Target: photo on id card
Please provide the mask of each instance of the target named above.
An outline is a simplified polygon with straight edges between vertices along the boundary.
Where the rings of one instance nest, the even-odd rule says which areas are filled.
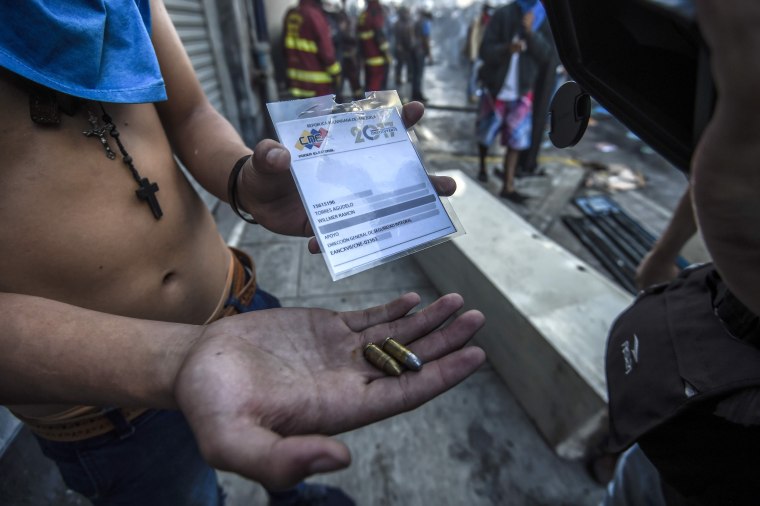
[[[464,232],[447,199],[438,196],[423,165],[413,132],[405,129],[400,115],[401,103],[396,92],[374,92],[365,99],[347,104],[336,104],[331,96],[272,103],[268,107],[280,141],[290,151],[292,172],[325,261],[333,280],[341,279],[450,239]]]

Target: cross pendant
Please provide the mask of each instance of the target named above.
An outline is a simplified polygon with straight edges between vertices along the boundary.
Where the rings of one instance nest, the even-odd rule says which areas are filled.
[[[97,125],[99,122],[97,118],[93,113],[88,111],[89,115],[88,120],[92,127],[90,130],[86,130],[82,132],[85,136],[90,137],[97,136],[105,149],[106,155],[110,159],[115,159],[115,153],[111,150],[106,137],[106,133],[109,133],[113,129],[113,124],[107,123],[102,126]]]
[[[155,194],[160,190],[156,183],[150,181],[146,178],[142,178],[139,182],[140,187],[135,192],[137,196],[141,201],[145,201],[149,206],[155,218],[160,219],[163,213],[159,203]]]

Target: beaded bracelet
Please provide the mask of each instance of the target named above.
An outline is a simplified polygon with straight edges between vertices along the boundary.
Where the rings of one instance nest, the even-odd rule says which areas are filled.
[[[237,200],[237,183],[240,171],[241,171],[244,165],[253,155],[245,155],[236,162],[230,174],[228,182],[228,201],[234,213],[246,222],[254,224],[259,224],[250,213],[240,209]]]

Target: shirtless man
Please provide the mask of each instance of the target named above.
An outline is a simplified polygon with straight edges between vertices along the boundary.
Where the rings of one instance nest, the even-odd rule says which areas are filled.
[[[459,295],[447,295],[409,318],[408,314],[419,302],[419,296],[409,293],[379,308],[343,313],[314,309],[276,309],[235,316],[204,325],[226,295],[231,254],[215,227],[213,218],[175,163],[173,152],[205,188],[226,202],[229,170],[251,150],[207,101],[161,0],[151,4],[152,38],[169,101],[140,104],[103,103],[141,177],[159,184],[160,219],[133,193],[137,186],[112,137],[107,139],[117,156],[111,161],[97,138],[84,136],[91,116],[102,117],[100,103],[83,100],[73,115],[61,114],[60,126],[44,127],[30,121],[30,82],[2,68],[0,76],[0,289],[0,401],[30,420],[50,418],[77,405],[179,409],[188,420],[204,459],[214,467],[236,472],[275,489],[288,487],[311,474],[341,469],[350,463],[346,446],[324,435],[345,431],[416,407],[463,380],[485,361],[479,348],[462,348],[484,321],[477,311],[465,312],[444,328],[438,327],[463,306]],[[244,166],[238,181],[238,203],[267,228],[278,233],[309,236],[311,229],[289,172],[289,154],[275,141],[262,141]],[[421,372],[388,378],[363,360],[362,346],[388,335],[398,336],[427,362]],[[403,111],[409,126],[421,117],[422,107],[414,103]],[[435,179],[440,192],[453,194],[453,180]]]

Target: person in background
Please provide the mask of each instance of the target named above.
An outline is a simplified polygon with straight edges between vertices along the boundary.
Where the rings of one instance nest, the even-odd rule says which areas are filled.
[[[530,147],[532,132],[532,113],[535,81],[540,68],[550,57],[553,45],[544,7],[536,0],[518,0],[496,10],[487,27],[480,49],[480,56],[484,64],[479,75],[485,88],[480,103],[480,112],[476,125],[479,150],[479,180],[488,181],[485,163],[488,149],[499,133],[506,149],[503,166],[503,184],[499,195],[521,205],[528,197],[515,190],[514,181],[519,154]]]
[[[417,20],[419,36],[422,43],[422,47],[425,57],[424,63],[432,65],[434,62],[432,54],[432,47],[431,43],[432,33],[432,27],[433,17],[432,12],[426,9],[421,9],[418,14]]]
[[[562,81],[564,76],[564,70],[560,64],[558,53],[552,39],[550,54],[545,61],[540,64],[534,87],[531,139],[530,147],[520,153],[515,173],[516,177],[535,175],[539,175],[538,160],[542,145],[549,135],[547,127],[551,100]]]
[[[411,99],[424,103],[428,100],[423,93],[424,74],[426,61],[432,62],[430,41],[432,28],[431,22],[432,16],[429,12],[424,10],[419,12],[413,26],[413,33],[414,41],[411,61],[412,65],[411,80],[412,84]]]
[[[342,93],[347,82],[351,92],[352,99],[361,99],[363,96],[363,91],[359,77],[358,48],[358,42],[356,36],[356,20],[348,11],[346,6],[347,0],[341,0],[341,7],[335,13],[338,43],[335,45],[340,47],[341,62],[342,70],[342,81],[338,89]],[[345,97],[340,97],[340,101],[345,100]]]
[[[482,61],[479,57],[480,46],[485,33],[485,29],[491,17],[493,8],[487,3],[484,3],[480,13],[469,25],[466,37],[466,42],[464,48],[464,53],[469,64],[470,74],[467,91],[469,102],[477,102],[478,73],[482,65]]]
[[[395,83],[396,88],[399,89],[405,81],[404,76],[404,71],[406,71],[406,80],[410,80],[413,72],[415,44],[415,26],[409,9],[405,6],[401,6],[398,10],[398,18],[393,28],[394,37]]]
[[[365,82],[365,91],[379,91],[383,89],[391,61],[389,46],[385,32],[385,14],[379,0],[369,0],[365,9],[360,15],[357,30],[361,56],[364,64]]]
[[[283,33],[286,65],[286,76],[290,95],[295,98],[305,98],[338,93],[341,82],[341,65],[336,55],[331,28],[320,0],[299,0],[298,6],[288,11],[285,16]]]

